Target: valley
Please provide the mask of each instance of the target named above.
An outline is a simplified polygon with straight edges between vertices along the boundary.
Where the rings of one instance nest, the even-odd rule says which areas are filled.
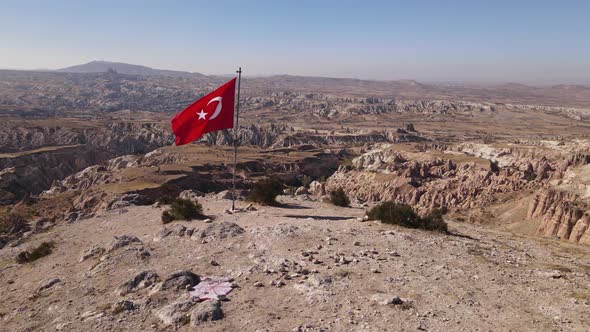
[[[244,78],[238,131],[237,211],[230,211],[233,164],[233,134],[226,130],[207,134],[193,144],[175,147],[169,121],[173,114],[225,81],[227,77],[132,68],[140,74],[81,72],[78,67],[60,72],[0,71],[0,264],[1,292],[7,296],[0,307],[0,323],[11,331],[53,330],[74,331],[124,328],[129,331],[190,329],[191,325],[213,330],[234,330],[247,321],[253,330],[336,331],[364,330],[387,331],[393,316],[403,329],[435,330],[482,329],[521,330],[583,330],[589,323],[590,181],[590,88],[582,86],[531,87],[513,84],[490,86],[450,86],[404,81],[371,81],[289,76]],[[186,301],[185,286],[195,286],[193,272],[201,276],[227,275],[235,284],[229,301],[218,304],[225,314],[224,319],[199,321],[192,315],[202,305]],[[440,210],[450,229],[448,235],[390,225],[365,218],[369,210],[385,200],[408,205],[421,217]],[[201,203],[208,220],[178,221],[163,226],[161,217],[169,201],[182,196]],[[257,181],[273,177],[281,181],[280,205],[269,207],[247,201]],[[14,262],[18,253],[47,241],[54,243],[54,253],[28,265]],[[330,204],[330,193],[341,189],[350,200],[350,207],[340,208]],[[166,282],[179,283],[175,289],[161,289]]]

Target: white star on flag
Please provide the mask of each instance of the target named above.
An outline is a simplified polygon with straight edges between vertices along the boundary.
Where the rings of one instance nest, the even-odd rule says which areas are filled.
[[[205,119],[205,116],[209,113],[207,113],[202,110],[201,111],[201,112],[196,114],[199,116],[199,120],[201,119]]]

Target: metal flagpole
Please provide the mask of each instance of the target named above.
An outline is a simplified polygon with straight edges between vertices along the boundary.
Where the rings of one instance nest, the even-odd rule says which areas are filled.
[[[242,73],[241,67],[239,67],[238,71],[235,72],[238,73],[238,84],[237,91],[238,89],[237,98],[236,115],[234,131],[234,138],[233,142],[234,148],[234,166],[233,170],[232,191],[232,211],[235,211],[236,187],[236,181],[237,155],[238,128],[239,120],[240,94],[241,73]]]

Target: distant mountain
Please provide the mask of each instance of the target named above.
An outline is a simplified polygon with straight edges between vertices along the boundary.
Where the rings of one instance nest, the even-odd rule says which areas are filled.
[[[97,73],[106,72],[110,69],[115,70],[117,73],[134,75],[153,76],[186,77],[204,77],[205,75],[198,73],[194,73],[181,71],[165,70],[151,68],[146,66],[136,65],[124,63],[103,61],[93,61],[88,63],[69,67],[57,70],[58,72],[77,73]]]

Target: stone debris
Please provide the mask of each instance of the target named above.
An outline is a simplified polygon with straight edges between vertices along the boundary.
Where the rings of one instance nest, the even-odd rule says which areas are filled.
[[[190,310],[196,305],[196,301],[182,297],[176,301],[170,304],[163,307],[156,312],[156,316],[160,319],[163,324],[168,325],[179,326],[188,324],[190,321]]]
[[[32,228],[33,231],[38,233],[49,229],[55,225],[55,219],[53,218],[37,218],[31,222]]]
[[[154,204],[154,200],[147,196],[135,193],[127,193],[119,196],[112,201],[107,208],[107,210],[114,210],[124,208],[129,206],[133,206],[150,205]]]
[[[371,301],[377,302],[382,305],[401,305],[405,303],[409,303],[411,301],[407,300],[404,300],[397,296],[395,296],[379,293],[380,294],[375,294],[371,297]]]
[[[96,320],[105,316],[105,312],[99,312],[90,310],[85,312],[80,315],[80,318],[85,321],[94,320]]]
[[[111,252],[119,248],[120,248],[134,244],[142,244],[142,241],[137,238],[137,237],[125,235],[121,235],[123,236],[115,236],[113,240],[111,242],[106,248],[106,252]]]
[[[169,237],[189,237],[189,238],[193,235],[195,228],[186,227],[180,224],[176,224],[169,227],[165,227],[161,230],[154,236],[153,241],[157,242]]]
[[[91,258],[100,256],[106,252],[105,248],[98,246],[96,246],[92,248],[83,252],[78,261],[81,263],[82,262]]]
[[[172,289],[177,291],[182,290],[188,289],[198,284],[201,280],[199,276],[188,270],[183,270],[185,271],[180,271],[172,274],[166,278],[161,286],[160,290],[165,290]]]
[[[308,194],[308,190],[304,187],[303,186],[298,188],[297,188],[295,192],[296,197],[297,196],[300,196],[306,194]]]
[[[315,196],[321,197],[322,196],[327,194],[326,191],[325,185],[324,184],[317,181],[312,181],[309,186],[309,193]]]
[[[223,239],[237,236],[245,232],[243,228],[236,224],[231,222],[220,222],[218,223],[214,223],[198,231],[195,231],[191,238],[194,240],[219,240]]]
[[[124,300],[117,302],[113,305],[112,310],[112,314],[117,314],[121,312],[128,311],[136,310],[138,307],[134,302],[127,300]]]
[[[42,283],[35,291],[35,293],[40,293],[53,287],[56,285],[63,285],[64,283],[61,279],[57,278],[52,278],[54,279],[50,279]]]
[[[224,316],[220,302],[216,300],[211,300],[198,303],[195,307],[191,312],[190,317],[190,322],[192,326],[199,326],[202,322],[221,320]]]
[[[193,299],[188,299],[181,297],[174,302],[157,310],[155,314],[163,324],[171,326],[179,327],[190,323],[193,326],[198,326],[204,322],[219,320],[224,317],[220,302],[215,300],[199,302]]]
[[[123,296],[141,289],[144,289],[152,286],[159,280],[159,276],[153,271],[143,271],[138,274],[134,277],[121,285],[116,289],[115,293],[121,296]]]
[[[286,238],[295,237],[299,235],[302,230],[298,227],[294,225],[286,224],[283,223],[272,226],[264,227],[258,227],[254,228],[251,232],[258,235],[270,237]]]
[[[232,198],[232,192],[229,190],[225,190],[220,192],[216,195],[217,199],[231,200]]]

